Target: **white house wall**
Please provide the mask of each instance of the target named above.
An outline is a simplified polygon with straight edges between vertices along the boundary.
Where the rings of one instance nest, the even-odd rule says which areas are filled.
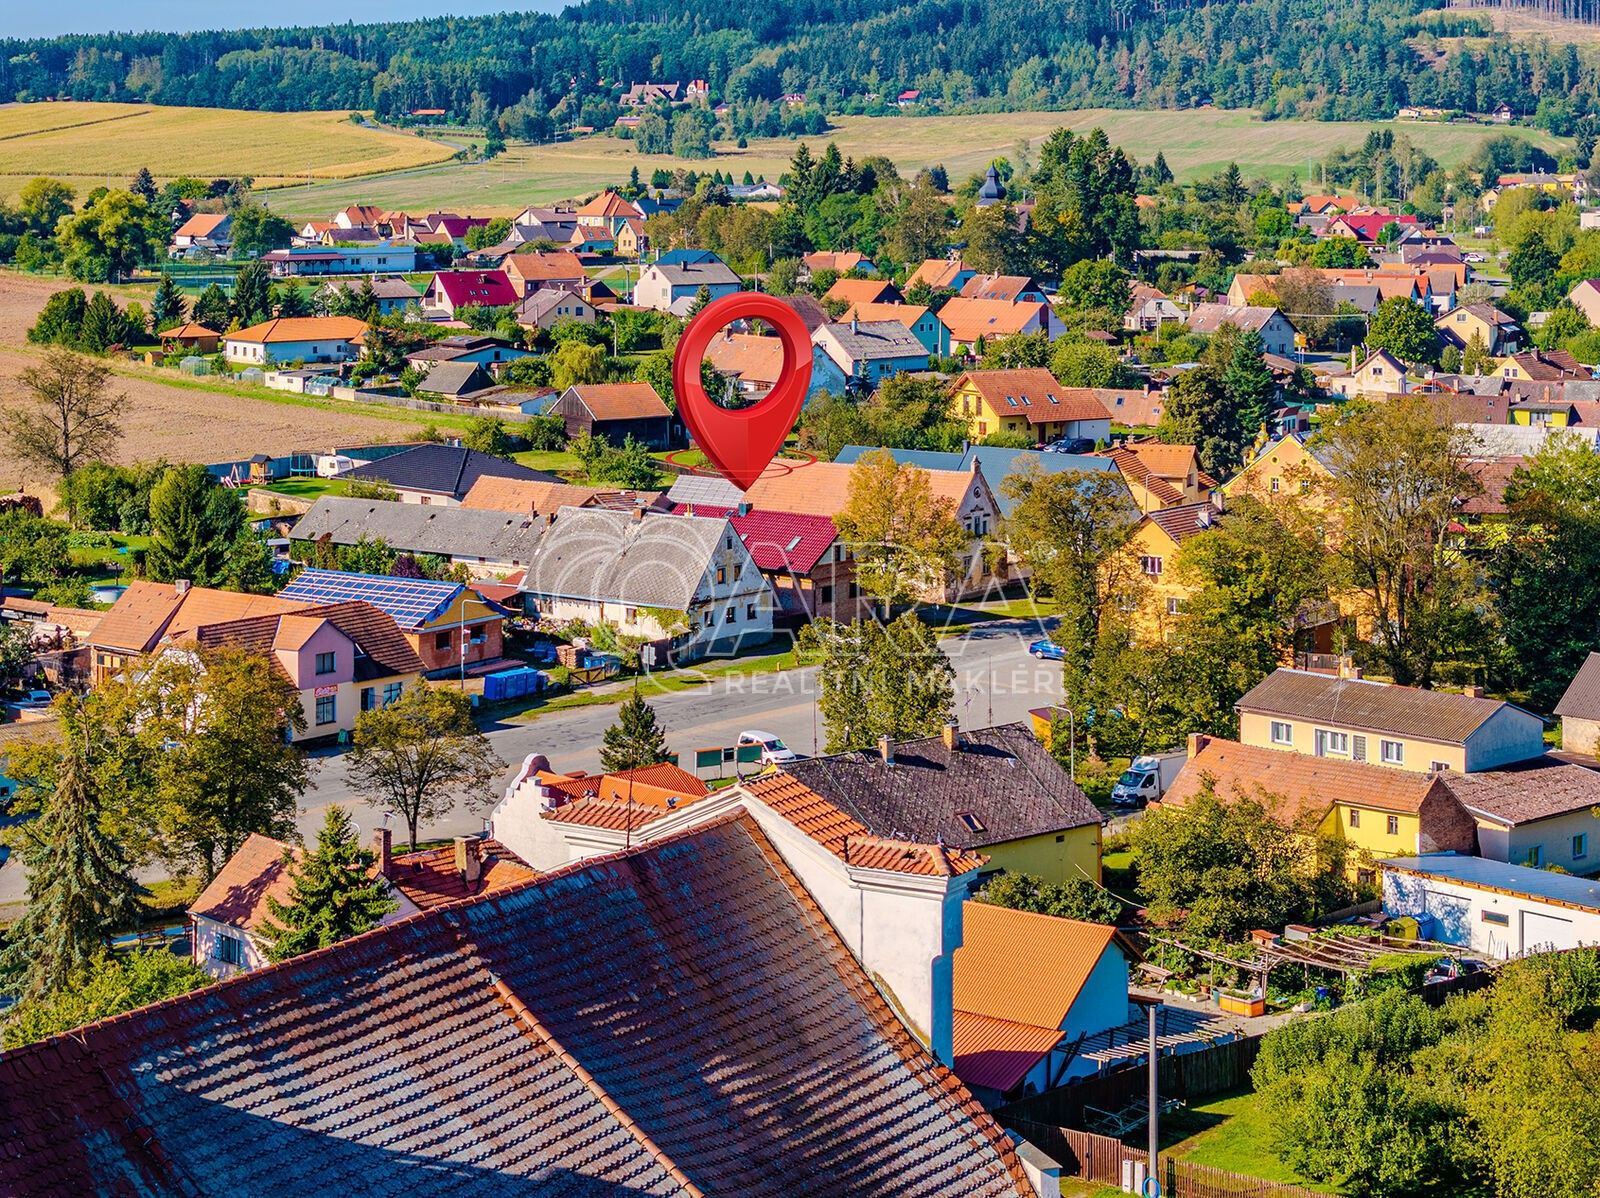
[[[1538,717],[1510,706],[1504,706],[1469,736],[1466,742],[1466,770],[1472,772],[1490,769],[1542,755],[1545,750],[1542,721]]]
[[[1435,938],[1446,943],[1465,946],[1481,957],[1502,959],[1532,952],[1600,944],[1600,911],[1583,909],[1529,896],[1506,894],[1444,879],[1385,869],[1382,873],[1384,910],[1393,916],[1427,914],[1435,916]]]

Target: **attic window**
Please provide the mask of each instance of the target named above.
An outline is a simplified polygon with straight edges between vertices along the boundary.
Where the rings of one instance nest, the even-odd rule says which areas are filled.
[[[1008,405],[1013,407],[1017,406],[1017,400],[1011,396],[1007,396],[1006,401]]]
[[[1023,396],[1021,401],[1023,406],[1031,406],[1031,400],[1028,396]]]
[[[987,830],[981,819],[973,813],[969,812],[958,812],[958,818],[969,831],[976,833],[982,833]]]
[[[793,552],[801,542],[802,537],[798,535],[793,537],[786,547],[786,552]]]
[[[1052,393],[1047,393],[1046,397],[1049,403],[1054,404],[1059,404],[1059,399]]]

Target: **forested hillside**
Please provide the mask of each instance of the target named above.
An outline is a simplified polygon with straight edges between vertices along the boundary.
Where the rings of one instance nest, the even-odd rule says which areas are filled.
[[[1342,119],[1389,117],[1405,103],[1486,113],[1502,103],[1555,125],[1588,111],[1600,89],[1600,72],[1571,47],[1456,38],[1490,32],[1482,19],[1436,8],[1437,0],[1234,0],[1175,4],[1146,0],[1085,4],[1078,0],[773,0],[744,4],[707,4],[676,0],[590,0],[559,15],[519,14],[402,23],[183,34],[114,34],[0,43],[0,98],[124,100],[269,110],[362,108],[393,119],[423,108],[443,109],[455,118],[483,125],[508,108],[530,116],[520,133],[535,139],[573,124],[610,125],[620,88],[633,81],[707,79],[713,96],[735,106],[729,123],[736,132],[786,132],[781,97],[799,92],[824,113],[885,110],[904,89],[918,89],[944,111],[1084,107],[1256,107],[1271,115]]]

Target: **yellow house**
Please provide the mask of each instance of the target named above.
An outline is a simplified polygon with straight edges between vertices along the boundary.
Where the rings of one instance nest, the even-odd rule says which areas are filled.
[[[621,257],[639,259],[647,248],[648,243],[644,231],[644,222],[637,218],[628,218],[621,221],[614,235],[615,253]]]
[[[957,378],[950,395],[950,416],[967,424],[967,438],[976,442],[996,432],[1022,432],[1042,445],[1064,438],[1090,441],[1089,449],[1110,439],[1111,414],[1090,388],[1066,388],[1045,368],[969,371]]]
[[[1374,860],[1448,850],[1470,854],[1476,851],[1476,823],[1438,776],[1394,770],[1347,760],[1314,757],[1196,734],[1189,737],[1189,758],[1161,803],[1180,808],[1208,788],[1224,803],[1243,798],[1261,801],[1282,824],[1338,839],[1347,847],[1347,868],[1359,882],[1372,882]]]
[[[1436,330],[1447,343],[1464,350],[1476,335],[1491,355],[1499,356],[1515,352],[1520,348],[1522,331],[1520,327],[1510,315],[1487,303],[1476,303],[1456,307],[1438,317],[1434,323]]]
[[[1175,562],[1184,542],[1211,527],[1217,513],[1212,504],[1208,502],[1167,508],[1147,514],[1142,518],[1131,536],[1128,551],[1137,558],[1142,585],[1133,618],[1136,635],[1150,642],[1164,641],[1170,634],[1170,626],[1195,588],[1180,581]]]
[[[1098,454],[1113,459],[1140,512],[1148,513],[1171,507],[1200,503],[1210,498],[1217,488],[1217,481],[1199,468],[1195,447],[1187,445],[1173,445],[1148,440],[1127,442]]]
[[[1309,756],[1367,762],[1400,771],[1431,774],[1446,770],[1467,773],[1496,768],[1541,757],[1545,750],[1541,718],[1508,702],[1483,698],[1481,689],[1469,694],[1438,692],[1291,669],[1279,669],[1252,688],[1235,705],[1240,717],[1240,740],[1247,745]]]
[[[1305,505],[1326,510],[1329,505],[1327,487],[1334,477],[1328,466],[1298,437],[1286,435],[1269,444],[1220,489],[1226,497],[1249,496],[1263,500],[1284,496],[1302,497]]]
[[[1372,354],[1363,362],[1355,366],[1349,374],[1335,377],[1329,380],[1329,386],[1348,398],[1365,398],[1382,399],[1405,390],[1407,369],[1404,363],[1386,350],[1380,349]]]
[[[1020,722],[981,729],[957,730],[952,724],[939,736],[900,742],[883,741],[875,748],[801,760],[783,765],[781,770],[818,797],[818,819],[828,806],[855,820],[876,838],[915,844],[932,844],[988,858],[985,870],[1033,874],[1051,882],[1100,877],[1101,816],[1062,767],[1024,724]]]

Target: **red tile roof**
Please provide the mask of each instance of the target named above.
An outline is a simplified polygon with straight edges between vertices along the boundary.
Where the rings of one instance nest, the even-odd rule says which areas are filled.
[[[455,845],[393,856],[386,878],[421,911],[461,899],[494,892],[538,876],[537,872],[497,841],[489,838],[472,838],[467,843],[467,850],[478,854],[481,872],[477,879],[469,883],[458,865]]]
[[[232,927],[255,932],[270,918],[269,898],[287,904],[293,882],[284,855],[298,861],[302,850],[261,834],[251,833],[190,907],[190,912]]]
[[[1045,368],[1019,368],[1012,369],[968,371],[956,380],[955,389],[969,383],[1000,415],[1022,415],[1031,423],[1045,423],[1106,420],[1109,414],[1096,389],[1065,387]]]
[[[998,1198],[1033,1194],[1010,1140],[965,1088],[914,1041],[753,819],[743,813],[622,855],[597,858],[494,893],[424,912],[312,954],[0,1055],[0,1193],[180,1193],[204,1196],[259,1192],[266,1175],[278,1193],[400,1193],[428,1179],[471,1194],[763,1194],[779,1179],[825,1178],[829,1192],[927,1198]]]
[[[576,385],[570,389],[596,421],[629,420],[669,417],[669,411],[651,384],[644,382]]]
[[[838,538],[838,531],[829,517],[767,510],[747,512],[741,515],[736,508],[677,504],[673,514],[727,518],[741,538],[759,569],[770,572],[793,572],[800,575],[808,575]]]

